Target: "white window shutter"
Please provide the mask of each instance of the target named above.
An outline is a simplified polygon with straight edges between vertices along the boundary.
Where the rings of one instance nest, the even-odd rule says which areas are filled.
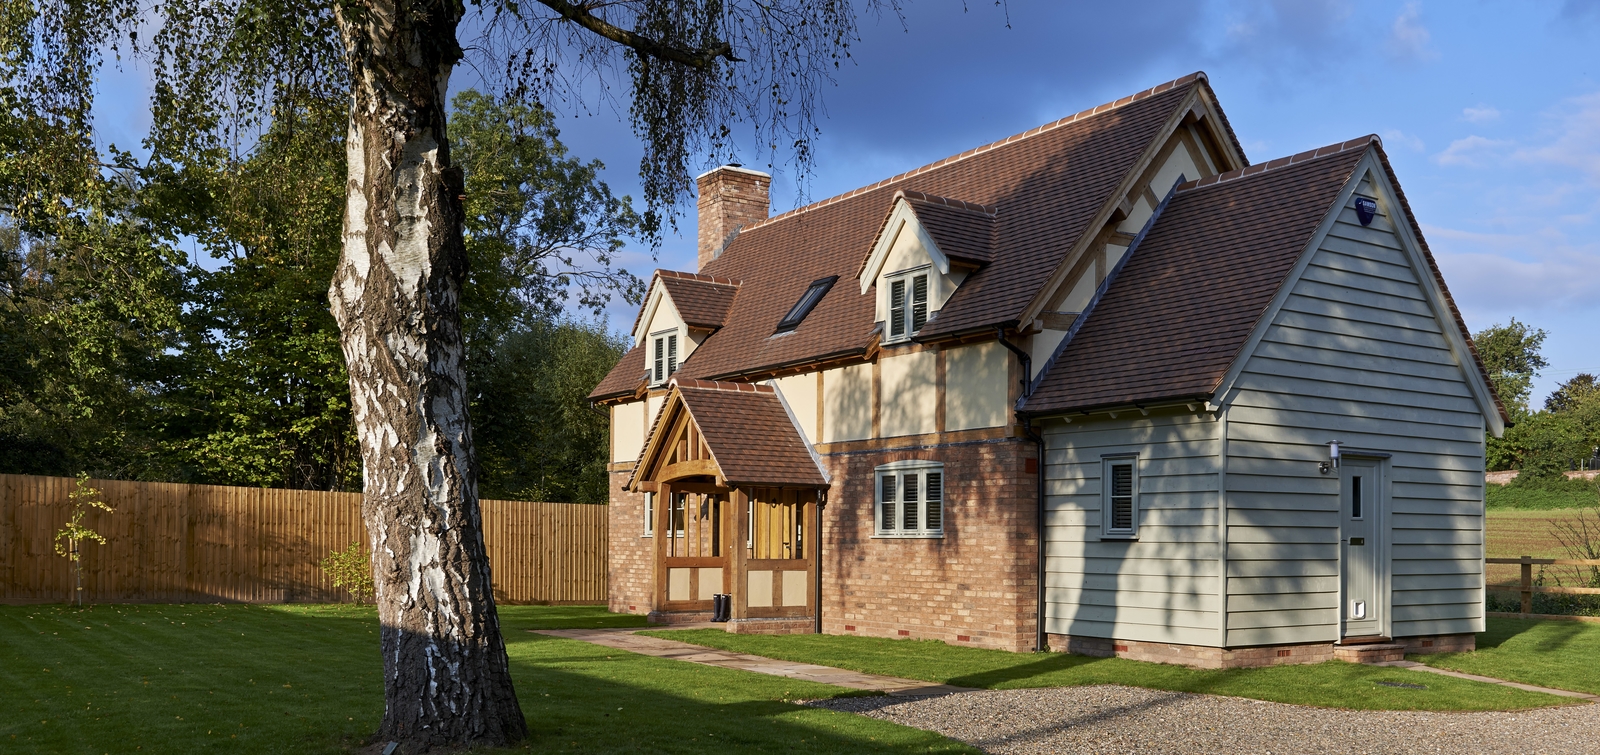
[[[675,334],[667,336],[667,375],[674,374],[677,368],[678,359],[677,354],[677,336]]]
[[[921,330],[927,319],[928,309],[928,275],[916,275],[912,280],[913,286],[911,308],[911,321],[910,330],[914,333]]]
[[[896,484],[897,476],[891,472],[881,475],[880,518],[880,530],[891,531],[895,529],[896,493]]]

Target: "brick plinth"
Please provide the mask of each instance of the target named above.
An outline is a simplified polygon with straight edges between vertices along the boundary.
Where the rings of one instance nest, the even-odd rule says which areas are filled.
[[[652,624],[663,625],[670,625],[689,624],[710,622],[713,617],[713,613],[709,611],[679,612],[663,612],[651,611],[647,616],[647,621]]]
[[[1405,646],[1400,644],[1386,643],[1346,645],[1335,646],[1334,659],[1354,663],[1372,664],[1403,660],[1405,652]]]
[[[1222,648],[1050,634],[1049,643],[1052,650],[1096,657],[1114,657],[1208,669],[1249,668],[1279,665],[1320,663],[1334,658],[1333,643],[1319,643],[1238,648]]]
[[[822,455],[833,482],[824,518],[823,625],[824,633],[899,638],[937,639],[956,644],[1022,651],[1034,649],[1037,549],[1035,475],[1025,471],[1025,461],[1036,453],[1031,440],[1007,439],[926,447],[914,450],[843,452]],[[945,464],[944,538],[931,539],[873,538],[874,476],[877,465],[911,459],[937,461]]]
[[[1476,635],[1471,633],[1454,634],[1395,638],[1393,642],[1404,646],[1406,654],[1427,654],[1451,652],[1473,652],[1476,647]]]
[[[758,618],[735,619],[726,623],[726,632],[739,634],[769,634],[778,635],[814,633],[814,618]]]
[[[644,531],[643,517],[644,494],[625,491],[624,487],[631,472],[632,464],[613,465],[610,474],[610,497],[608,527],[608,610],[615,613],[648,614],[654,609],[654,553],[651,538],[642,536]]]

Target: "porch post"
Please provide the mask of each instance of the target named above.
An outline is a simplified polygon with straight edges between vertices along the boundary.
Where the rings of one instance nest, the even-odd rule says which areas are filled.
[[[814,493],[812,505],[814,526],[812,530],[811,563],[811,576],[813,588],[813,600],[814,634],[823,634],[822,605],[823,588],[822,581],[823,569],[822,565],[823,547],[823,509],[826,503],[826,491],[818,488]]]
[[[667,596],[667,588],[668,576],[665,563],[667,551],[671,544],[668,540],[671,534],[668,524],[671,516],[671,489],[668,483],[663,482],[658,484],[653,526],[653,536],[655,551],[655,578],[654,583],[655,611],[664,613]]]
[[[732,597],[732,604],[730,608],[730,619],[740,620],[748,618],[748,580],[746,572],[747,549],[738,536],[749,531],[748,511],[749,497],[743,488],[734,488],[729,496],[730,508],[731,531],[727,535],[729,554],[729,574],[725,586]]]

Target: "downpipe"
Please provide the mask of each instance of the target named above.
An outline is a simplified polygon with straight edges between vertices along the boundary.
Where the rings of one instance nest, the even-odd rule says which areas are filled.
[[[1004,328],[996,326],[997,341],[1016,355],[1022,368],[1021,389],[1022,398],[1013,412],[1023,427],[1024,435],[1032,440],[1036,447],[1036,542],[1037,546],[1036,565],[1036,628],[1035,649],[1038,653],[1048,651],[1045,617],[1046,612],[1045,561],[1046,551],[1045,528],[1046,513],[1045,502],[1045,450],[1043,437],[1032,425],[1031,416],[1024,414],[1020,407],[1031,394],[1032,384],[1031,355],[1007,339]]]

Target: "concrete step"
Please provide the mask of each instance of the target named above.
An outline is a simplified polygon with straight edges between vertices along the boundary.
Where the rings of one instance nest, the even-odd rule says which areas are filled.
[[[1335,645],[1334,654],[1335,659],[1353,663],[1374,664],[1404,660],[1405,646],[1400,644],[1377,643],[1379,644]]]

